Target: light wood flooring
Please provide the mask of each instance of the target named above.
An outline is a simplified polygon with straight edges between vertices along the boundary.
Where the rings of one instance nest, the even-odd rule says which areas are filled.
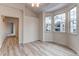
[[[76,56],[76,54],[71,50],[67,48],[53,43],[45,42],[37,41],[29,43],[22,45],[16,45],[12,42],[15,42],[12,40],[8,41],[10,40],[5,40],[1,49],[0,50],[0,55],[3,56]]]

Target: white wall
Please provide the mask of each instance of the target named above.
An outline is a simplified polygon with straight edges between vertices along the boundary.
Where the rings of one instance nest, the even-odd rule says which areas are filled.
[[[1,26],[4,27],[3,25],[4,23],[3,22],[3,17],[2,16],[7,16],[14,17],[18,17],[19,19],[19,43],[21,43],[22,37],[22,29],[21,31],[22,23],[21,24],[22,16],[22,11],[18,9],[10,7],[6,7],[5,5],[0,5],[0,18],[1,16],[0,20],[1,20],[0,23],[3,23],[3,24],[0,25],[1,28]],[[0,48],[2,44],[2,43],[4,40],[3,36],[4,38],[5,36],[5,32],[6,28],[3,32],[3,29],[2,31],[0,27],[0,32],[4,33],[4,35],[0,34],[1,38],[0,36],[0,43],[1,41]]]
[[[0,3],[0,5],[7,7],[16,9],[20,10],[24,10],[23,9],[25,5],[26,4],[20,3]]]
[[[53,16],[53,14],[49,13],[43,13],[43,41],[53,41],[53,32],[52,33],[53,30],[53,28],[51,28],[52,31],[50,32],[46,32],[45,29],[45,16]],[[53,19],[53,18],[52,17],[52,19]],[[53,23],[53,20],[52,21]]]
[[[23,43],[26,43],[34,41],[39,40],[39,23],[37,18],[36,17],[26,16],[26,17],[23,24],[24,25],[23,28],[23,35],[24,33]]]
[[[38,14],[39,20],[39,31],[40,29],[39,34],[39,40],[41,40],[42,42],[43,38],[43,13],[39,13],[41,14]]]
[[[43,32],[43,40],[46,41],[50,41],[55,42],[60,44],[65,45],[69,47],[74,50],[79,54],[79,4],[72,4],[70,5],[65,7],[61,9],[57,10],[53,12],[52,11],[53,17],[57,14],[59,14],[65,12],[66,14],[66,19],[65,32],[55,32],[54,30],[48,33],[47,34],[44,30]],[[78,21],[77,26],[78,24],[77,29],[78,29],[77,34],[73,34],[69,32],[70,27],[69,26],[69,21],[68,14],[69,10],[70,10],[75,6],[77,6],[77,23]],[[45,13],[46,14],[42,16],[44,16],[48,14],[47,12],[47,14]],[[54,29],[54,26],[51,28]],[[54,23],[51,24],[54,25]],[[44,27],[42,28],[44,29]],[[51,13],[50,14],[51,16]],[[43,20],[44,20],[44,19],[43,18]],[[53,18],[53,20],[54,20],[54,19]],[[44,24],[44,21],[43,22]]]
[[[39,40],[39,20],[36,15],[36,14],[26,7],[25,10],[25,15],[24,13],[25,17],[24,15],[23,26],[23,43],[26,43],[34,41]]]
[[[65,22],[66,26],[65,24],[66,29],[65,27],[65,32],[57,32],[54,30],[54,24],[55,26],[54,21],[54,16],[62,13],[66,13],[66,9],[67,11],[66,7],[55,11],[51,14],[53,14],[53,21],[52,25],[53,25],[52,29],[53,31],[52,30],[53,38],[53,42],[59,43],[60,44],[67,45],[68,44],[67,40],[68,42],[67,38],[68,40],[67,35],[66,31],[67,32],[68,31],[67,28],[68,24],[67,26],[67,18]],[[66,17],[67,17],[67,16],[66,15]]]
[[[28,8],[21,5],[15,5],[11,4],[13,5],[5,4],[0,4],[0,48],[5,38],[5,35],[4,24],[2,20],[3,19],[2,16],[6,16],[17,17],[19,18],[19,43],[26,43],[38,40],[49,41],[55,42],[61,44],[65,45],[71,48],[77,52],[79,55],[79,23],[78,25],[79,21],[79,11],[77,12],[78,16],[77,14],[78,19],[77,17],[78,21],[78,24],[77,22],[78,26],[77,25],[78,29],[78,33],[76,35],[74,34],[69,33],[68,30],[69,28],[67,24],[69,23],[67,23],[68,21],[68,17],[66,20],[66,32],[64,33],[57,32],[51,31],[53,32],[48,33],[43,30],[43,25],[45,24],[42,24],[44,19],[42,21],[42,19],[44,16],[43,14],[43,17],[41,15],[39,20],[36,15],[33,11],[32,11],[28,9]],[[52,11],[52,16],[53,16],[60,13],[65,12],[66,12],[67,15],[68,9],[71,9],[72,6],[75,6],[73,5],[70,6],[66,7],[56,11],[53,13]],[[76,10],[79,10],[79,4],[77,4],[78,9]],[[14,7],[15,6],[17,7]],[[22,9],[19,9],[20,8]]]
[[[19,19],[19,43],[26,43],[34,41],[39,40],[39,20],[36,16],[36,14],[32,11],[28,9],[28,8],[23,5],[19,4],[0,4],[0,48],[4,40],[6,35],[5,36],[6,31],[5,33],[6,30],[6,27],[5,28],[4,24],[2,16],[7,16],[14,17],[18,17]],[[4,29],[3,31],[4,27],[5,29],[5,31]]]
[[[77,6],[77,34],[69,34],[69,47],[75,50],[78,54],[79,56],[79,4],[75,5]]]

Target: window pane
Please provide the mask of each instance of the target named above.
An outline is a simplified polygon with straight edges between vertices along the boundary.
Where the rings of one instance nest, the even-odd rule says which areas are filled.
[[[47,24],[46,25],[46,31],[50,31],[51,29],[51,25]]]
[[[61,32],[65,31],[65,30],[64,26],[65,28],[65,13],[57,15],[54,17],[55,30],[56,31],[61,31]],[[57,27],[57,28],[56,29],[56,27]],[[59,27],[59,28],[58,29],[58,27]],[[63,29],[63,28],[64,28],[64,29]]]
[[[46,18],[45,16],[45,27],[46,31],[51,31],[51,16],[47,16]]]
[[[51,17],[46,17],[45,20],[46,25],[47,24],[51,24]]]
[[[61,23],[61,27],[65,27],[65,23]]]
[[[55,28],[55,31],[59,31],[60,33],[60,28]]]
[[[55,23],[56,28],[57,27],[60,27],[60,21],[59,21]]]
[[[71,20],[70,25],[70,31],[72,32],[76,32],[77,28],[77,24],[76,15],[76,7],[71,10],[70,11],[70,22]]]
[[[74,24],[77,24],[77,21],[73,21]]]

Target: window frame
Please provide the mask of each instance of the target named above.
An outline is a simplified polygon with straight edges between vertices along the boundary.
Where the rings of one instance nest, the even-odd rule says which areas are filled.
[[[68,15],[69,13],[68,17],[69,15],[69,25],[70,29],[69,27],[69,33],[73,34],[77,34],[77,8],[76,6],[70,9]],[[76,23],[76,32],[73,31],[72,33],[71,28],[73,25],[74,27],[74,23],[71,27],[72,19],[71,21],[71,14],[70,16],[71,9],[72,11],[75,7],[76,9],[76,13],[75,17],[76,15],[76,20],[72,20],[75,21],[76,21],[75,25]]]
[[[66,12],[54,15],[54,32],[60,32],[64,33],[65,31],[66,20],[66,13],[64,13]],[[64,28],[64,32],[63,30],[62,32],[61,29],[61,25],[60,23],[60,27],[55,27],[55,16],[60,15],[62,14],[65,14],[65,18],[63,23],[63,21],[61,22],[63,24],[64,22],[64,27],[63,26],[62,28]],[[55,31],[55,28],[60,28],[60,31]]]
[[[52,32],[52,16],[50,15],[46,16],[44,18],[44,30],[46,32]],[[46,17],[50,17],[51,19],[51,25],[50,23],[51,28],[50,31],[46,31],[46,18],[45,20]]]

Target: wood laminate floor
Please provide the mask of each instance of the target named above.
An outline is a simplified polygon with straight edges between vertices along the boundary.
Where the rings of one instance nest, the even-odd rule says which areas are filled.
[[[12,40],[8,41],[10,40],[5,40],[7,41],[4,41],[2,48],[0,50],[0,55],[3,56],[76,56],[76,54],[71,50],[67,48],[57,45],[52,43],[46,42],[37,41],[25,44],[23,46],[21,45],[14,45],[14,41]]]

